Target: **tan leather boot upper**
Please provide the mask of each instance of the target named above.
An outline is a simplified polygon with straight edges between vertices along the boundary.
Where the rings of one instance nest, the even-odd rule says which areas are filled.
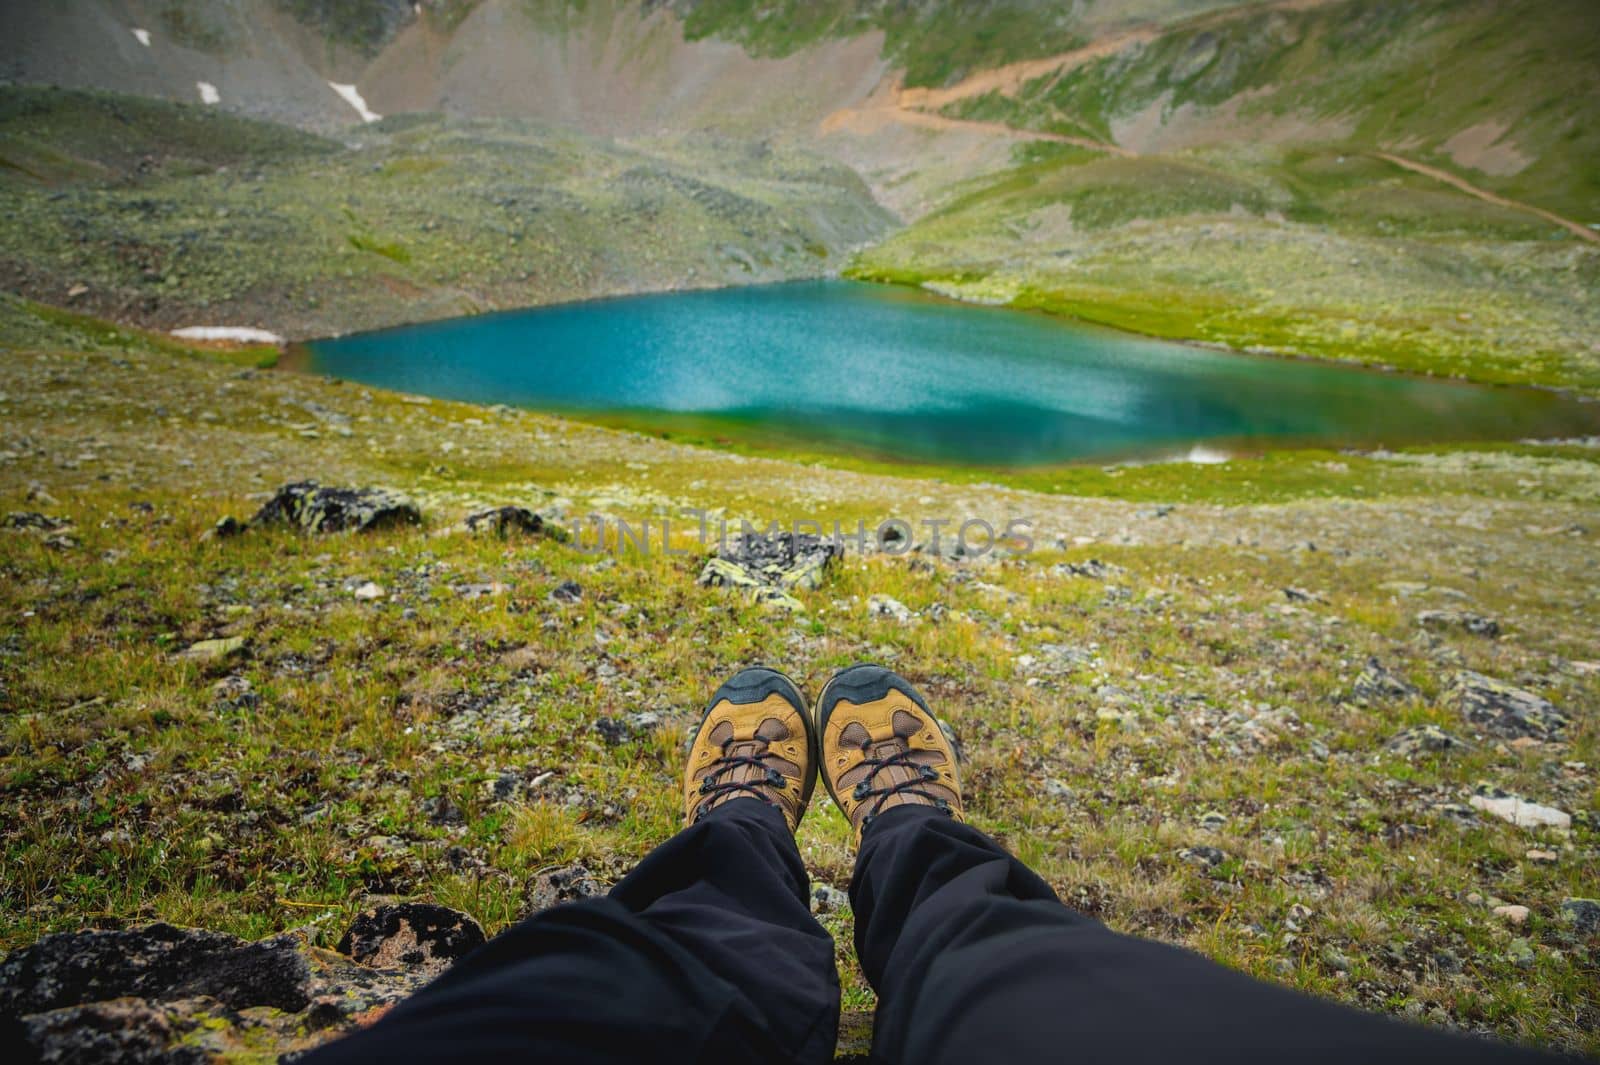
[[[734,675],[717,691],[690,746],[684,782],[685,824],[691,824],[710,810],[738,797],[758,798],[781,809],[792,830],[800,824],[815,781],[814,745],[803,697],[793,683],[776,671],[753,666]]]
[[[901,676],[879,666],[857,665],[836,675],[826,686],[816,706],[820,774],[831,795],[855,828],[858,839],[875,815],[899,805],[915,804],[937,806],[959,821],[963,817],[955,751],[919,693]]]

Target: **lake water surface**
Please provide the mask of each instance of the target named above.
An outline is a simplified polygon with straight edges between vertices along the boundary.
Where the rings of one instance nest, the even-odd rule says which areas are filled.
[[[647,428],[691,427],[697,432],[918,461],[985,466],[1023,466],[1128,456],[1157,456],[1297,443],[1369,445],[1438,440],[1543,437],[1594,432],[1600,425],[1600,407],[1533,390],[1483,388],[1304,361],[1239,356],[1088,327],[1028,313],[956,304],[913,291],[844,281],[821,281],[604,300],[444,321],[310,343],[309,370],[383,387],[440,397],[594,416]]]

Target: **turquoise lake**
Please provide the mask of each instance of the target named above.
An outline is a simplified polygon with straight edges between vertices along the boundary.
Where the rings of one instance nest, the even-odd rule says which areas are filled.
[[[820,281],[603,300],[437,322],[311,343],[307,370],[410,393],[597,417],[612,423],[915,461],[1002,467],[1130,457],[1194,456],[1288,444],[1385,445],[1434,440],[1509,439],[1590,433],[1600,428],[1600,407],[1537,391],[1478,387],[1304,361],[1243,356],[1138,337],[1021,312],[952,303],[914,291],[843,281]]]

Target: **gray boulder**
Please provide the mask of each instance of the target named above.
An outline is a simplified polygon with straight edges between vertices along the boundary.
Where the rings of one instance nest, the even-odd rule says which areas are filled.
[[[1386,749],[1408,757],[1425,753],[1437,753],[1470,747],[1466,742],[1437,726],[1429,724],[1406,729],[1385,742]]]
[[[283,526],[311,533],[328,533],[348,531],[366,532],[399,526],[421,524],[422,516],[416,505],[403,497],[386,489],[325,487],[312,480],[283,485],[248,523],[254,526]]]
[[[1352,700],[1362,705],[1391,701],[1405,700],[1417,696],[1418,690],[1402,677],[1385,668],[1377,657],[1368,657],[1364,668],[1352,686]]]
[[[1501,625],[1496,619],[1465,611],[1445,610],[1425,610],[1416,615],[1416,621],[1419,626],[1434,631],[1448,631],[1455,630],[1464,631],[1470,634],[1490,638],[1498,637],[1501,632]]]
[[[1528,737],[1542,741],[1558,740],[1564,735],[1568,722],[1566,716],[1548,700],[1534,693],[1472,671],[1460,671],[1444,697],[1444,702],[1458,711],[1466,721],[1493,735],[1507,739]]]
[[[505,505],[474,512],[464,519],[463,526],[469,532],[496,535],[503,539],[513,535],[540,535],[546,532],[546,522],[541,515],[521,506]]]

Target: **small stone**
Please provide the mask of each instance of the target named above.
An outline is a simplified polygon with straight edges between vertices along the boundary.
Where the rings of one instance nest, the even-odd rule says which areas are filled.
[[[1490,785],[1480,785],[1477,792],[1468,799],[1472,807],[1487,812],[1519,827],[1530,828],[1551,827],[1565,829],[1570,828],[1571,816],[1565,812],[1555,808],[1532,802],[1514,794],[1503,791]]]
[[[1520,927],[1525,923],[1530,915],[1530,911],[1528,907],[1520,905],[1508,905],[1495,906],[1492,912],[1505,920],[1513,926]]]
[[[1046,795],[1052,798],[1064,801],[1069,801],[1075,796],[1073,789],[1058,779],[1051,778],[1046,780],[1043,785],[1043,789]]]
[[[577,582],[570,580],[564,580],[551,591],[548,597],[551,602],[568,605],[580,603],[583,598],[583,589]]]
[[[1580,934],[1588,935],[1600,932],[1600,900],[1578,897],[1564,898],[1561,904],[1562,917],[1574,926]]]
[[[1527,861],[1537,864],[1555,864],[1558,860],[1558,854],[1552,851],[1537,849],[1529,849],[1524,856]]]
[[[196,661],[217,661],[240,653],[245,649],[247,641],[241,636],[198,641],[190,646],[180,654],[180,658]]]
[[[1207,846],[1200,846],[1182,849],[1178,853],[1178,858],[1190,864],[1203,869],[1212,869],[1220,865],[1227,860],[1227,853],[1218,848]]]
[[[354,598],[361,601],[374,601],[383,599],[386,595],[385,589],[381,586],[374,582],[368,581],[356,588],[352,593]]]
[[[502,505],[469,514],[463,521],[463,526],[468,532],[493,534],[503,539],[513,535],[539,535],[545,531],[545,522],[542,516],[524,507],[512,505]]]
[[[380,969],[411,969],[430,976],[446,971],[456,960],[487,942],[481,926],[468,914],[425,902],[377,907],[358,916],[339,942],[337,949],[361,964]]]
[[[593,897],[604,894],[604,889],[593,877],[589,870],[581,864],[575,864],[545,871],[539,874],[527,899],[528,913],[537,912],[562,903]]]
[[[1407,729],[1391,738],[1385,745],[1386,749],[1408,757],[1423,753],[1436,753],[1469,747],[1466,742],[1434,725],[1428,724]]]
[[[1219,831],[1226,826],[1227,818],[1221,811],[1211,810],[1200,815],[1199,822],[1200,827],[1206,831],[1215,832]]]
[[[850,909],[850,900],[846,892],[824,883],[815,883],[812,887],[810,898],[810,909],[813,914],[823,914],[847,911]]]
[[[1416,697],[1419,691],[1402,677],[1385,668],[1377,657],[1368,657],[1365,667],[1352,686],[1352,697],[1357,703],[1365,705],[1391,700],[1403,700]]]
[[[1530,943],[1526,938],[1519,937],[1512,940],[1507,952],[1506,958],[1509,963],[1518,968],[1531,968],[1537,959]]]
[[[1425,610],[1416,615],[1416,623],[1423,628],[1435,631],[1461,630],[1473,635],[1494,639],[1500,635],[1501,629],[1499,622],[1495,619],[1469,612],[1449,610]]]
[[[1104,581],[1111,578],[1125,576],[1127,571],[1119,566],[1096,559],[1090,559],[1083,562],[1067,562],[1059,563],[1051,567],[1050,574],[1060,577],[1077,577],[1100,581]]]
[[[201,538],[204,541],[234,538],[246,531],[246,525],[234,516],[226,515],[217,521],[215,525],[204,533]]]
[[[874,617],[889,618],[897,622],[904,623],[912,621],[915,616],[911,610],[894,598],[884,595],[875,594],[869,597],[868,604],[868,614]]]
[[[647,711],[621,716],[606,716],[598,719],[594,726],[608,745],[615,746],[622,743],[643,738],[660,725],[663,720],[662,715],[654,712]]]
[[[1352,966],[1349,958],[1335,947],[1330,945],[1324,947],[1321,953],[1322,962],[1330,969],[1337,972],[1348,972]]]

